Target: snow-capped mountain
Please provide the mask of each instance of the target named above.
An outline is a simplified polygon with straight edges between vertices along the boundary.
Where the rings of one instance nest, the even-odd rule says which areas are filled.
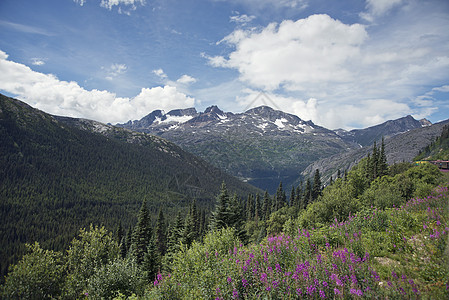
[[[242,113],[236,113],[224,112],[216,106],[211,106],[203,112],[197,112],[194,108],[172,111],[166,114],[162,110],[155,111],[140,120],[117,125],[130,129],[159,135],[179,145],[185,149],[204,158],[216,166],[221,168],[232,174],[263,188],[272,191],[281,180],[287,185],[299,176],[300,172],[313,161],[346,150],[349,146],[337,134],[310,121],[304,121],[297,116],[264,106],[254,108]]]

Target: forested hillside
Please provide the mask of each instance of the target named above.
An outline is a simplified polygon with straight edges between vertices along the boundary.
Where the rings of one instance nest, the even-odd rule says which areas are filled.
[[[25,242],[39,241],[43,247],[56,250],[64,249],[82,226],[102,224],[112,231],[120,222],[125,230],[135,223],[136,214],[143,200],[147,199],[149,212],[154,223],[159,208],[163,207],[167,220],[174,219],[178,211],[186,211],[194,198],[200,210],[208,211],[213,208],[215,195],[224,181],[237,194],[245,195],[258,190],[222,172],[164,139],[140,133],[136,133],[91,121],[66,118],[57,118],[35,109],[17,100],[0,95],[0,245],[0,260],[2,276],[6,272],[7,266],[23,254]]]
[[[382,144],[352,169],[334,180],[323,190],[318,170],[313,179],[293,190],[288,198],[280,183],[275,196],[252,194],[242,201],[223,184],[216,198],[216,203],[207,227],[195,203],[191,204],[188,214],[180,215],[167,227],[161,209],[155,225],[151,225],[147,203],[143,202],[132,231],[111,233],[103,228],[93,227],[81,230],[66,252],[50,251],[38,244],[30,245],[28,254],[12,268],[2,289],[3,296],[15,298],[70,298],[83,297],[115,299],[248,299],[260,298],[275,299],[367,298],[395,299],[421,298],[446,299],[449,295],[449,259],[448,252],[449,210],[448,177],[431,164],[414,165],[408,162],[387,166],[384,148]]]

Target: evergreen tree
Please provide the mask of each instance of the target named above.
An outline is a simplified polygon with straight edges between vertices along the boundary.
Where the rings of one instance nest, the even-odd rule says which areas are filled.
[[[289,204],[290,207],[296,207],[296,198],[295,189],[293,185],[292,184],[292,188],[290,193]]]
[[[217,203],[214,211],[212,215],[210,226],[212,230],[215,230],[227,227],[229,223],[230,214],[229,209],[229,204],[230,200],[229,196],[228,191],[224,182],[223,181],[220,191],[220,193],[217,198]]]
[[[176,252],[179,248],[179,244],[181,241],[184,228],[184,221],[182,218],[181,212],[178,212],[176,219],[172,227],[171,228],[168,241],[168,252],[172,253]]]
[[[285,193],[283,189],[282,183],[281,181],[276,192],[276,194],[274,198],[273,207],[273,212],[278,210],[286,205],[286,197]]]
[[[150,216],[147,207],[147,203],[146,199],[145,199],[139,212],[136,226],[135,226],[131,241],[131,249],[132,249],[131,253],[136,260],[138,264],[141,264],[144,256],[147,251],[147,247],[150,241],[152,236],[152,232]]]
[[[316,169],[314,177],[314,180],[311,195],[312,193],[312,201],[314,201],[318,199],[318,198],[321,194],[322,187],[321,186],[321,179],[320,174],[318,169]]]
[[[196,206],[195,202],[190,204],[189,212],[186,217],[185,219],[184,226],[181,239],[182,243],[188,246],[190,246],[193,241],[196,240],[198,232],[197,227],[198,226],[199,228],[199,222],[197,222],[197,215]]]
[[[120,220],[116,230],[116,240],[118,244],[120,244],[124,235],[124,234],[123,230],[122,225]]]
[[[378,169],[379,155],[378,149],[376,143],[377,142],[374,142],[373,147],[372,157],[370,163],[370,168],[371,176],[370,181],[372,181],[377,178],[378,174],[377,173]]]
[[[162,209],[160,209],[158,214],[158,218],[156,224],[154,232],[155,236],[156,250],[157,248],[158,253],[161,257],[166,253],[167,245],[167,232],[164,215],[163,214]]]
[[[303,209],[303,190],[302,192],[303,187],[303,183],[302,180],[296,189],[295,198],[296,207],[299,209]]]
[[[120,255],[123,259],[126,258],[126,257],[128,253],[127,240],[126,236],[123,236],[121,241],[120,244]]]
[[[268,220],[270,216],[271,212],[271,201],[269,195],[267,191],[265,191],[263,199],[263,206],[262,210],[263,216],[263,220]]]
[[[229,212],[230,210],[230,222],[227,227],[232,227],[234,228],[238,238],[244,243],[246,243],[248,238],[247,235],[246,231],[244,227],[244,211],[237,195],[235,193],[234,195],[230,201]]]
[[[260,218],[262,214],[262,207],[259,193],[257,193],[255,197],[255,207],[254,220],[257,222]]]
[[[312,198],[312,185],[310,181],[310,179],[307,179],[304,191],[303,198],[302,196],[303,202],[303,208],[305,209],[310,202],[311,204]]]
[[[144,273],[144,278],[149,282],[153,281],[155,277],[155,276],[160,268],[160,256],[159,256],[154,235],[150,240],[146,251],[143,259],[142,266],[141,266]]]
[[[388,167],[386,155],[385,150],[384,136],[382,139],[380,151],[378,159],[379,160],[377,165],[378,167],[378,172],[377,170],[378,176],[382,176],[387,175],[388,171]]]
[[[253,220],[254,216],[255,205],[254,204],[254,197],[251,193],[250,195],[249,193],[246,205],[246,220],[249,221]]]

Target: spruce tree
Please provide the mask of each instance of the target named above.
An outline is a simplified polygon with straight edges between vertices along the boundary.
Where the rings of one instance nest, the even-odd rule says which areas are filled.
[[[321,179],[320,174],[318,169],[316,169],[314,177],[314,180],[312,190],[312,201],[314,201],[318,199],[318,198],[321,194]]]
[[[149,282],[153,281],[156,275],[160,268],[161,264],[161,262],[159,254],[157,249],[156,242],[154,237],[152,237],[149,242],[148,247],[147,245],[147,250],[144,255],[143,261],[141,267],[143,271],[144,278]]]
[[[150,241],[152,236],[152,232],[150,216],[147,207],[147,202],[148,201],[144,200],[141,208],[138,215],[138,219],[132,235],[131,244],[132,254],[136,260],[138,264],[141,264],[144,256],[147,251],[147,247]]]
[[[160,209],[158,214],[158,218],[156,224],[154,232],[155,236],[156,249],[161,257],[166,253],[167,245],[167,235],[166,237],[167,232],[164,215],[163,214],[162,209]]]
[[[265,191],[263,199],[263,206],[262,210],[263,216],[263,220],[268,220],[270,216],[271,212],[271,201],[269,195],[267,191]]]
[[[311,204],[312,198],[312,185],[310,181],[310,179],[307,179],[304,191],[303,197],[303,208],[305,209],[310,202]]]
[[[387,175],[388,171],[388,167],[386,155],[385,150],[384,136],[382,139],[380,151],[378,159],[378,176],[382,176]]]
[[[260,219],[262,211],[262,207],[259,193],[257,193],[255,197],[255,208],[254,219],[256,222]]]
[[[274,198],[274,202],[272,206],[273,208],[273,212],[276,211],[285,206],[286,202],[286,197],[285,193],[283,189],[282,183],[281,181],[276,192],[276,194]]]
[[[230,200],[229,196],[228,191],[224,182],[223,181],[220,191],[220,193],[217,198],[217,203],[214,211],[212,215],[210,226],[212,230],[216,230],[227,227],[227,224],[229,224],[230,213],[229,210],[229,204]]]
[[[292,188],[290,193],[289,204],[290,207],[296,207],[296,201],[295,203],[296,199],[295,188],[292,184]]]
[[[253,220],[254,216],[255,205],[254,204],[254,196],[251,194],[249,194],[248,197],[246,204],[246,220],[249,221]]]

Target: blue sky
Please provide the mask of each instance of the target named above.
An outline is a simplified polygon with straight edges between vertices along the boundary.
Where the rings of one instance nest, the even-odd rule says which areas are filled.
[[[118,0],[0,0],[0,92],[15,97],[49,113],[84,118],[113,123],[139,119],[154,110],[193,107],[202,110],[211,105],[217,105],[225,111],[240,112],[255,106],[266,104],[330,128],[360,128],[373,125],[409,114],[435,122],[449,118],[449,0],[349,0],[345,1],[301,0],[186,0],[182,1]]]

